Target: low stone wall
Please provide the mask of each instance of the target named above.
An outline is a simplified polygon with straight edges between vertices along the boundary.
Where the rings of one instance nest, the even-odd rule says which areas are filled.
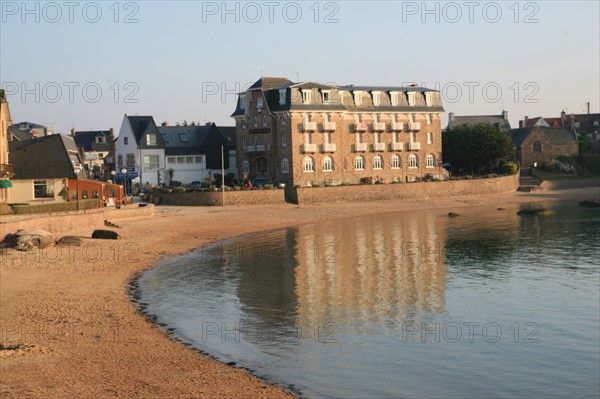
[[[557,180],[553,181],[547,180],[543,181],[540,185],[540,189],[550,191],[582,188],[595,187],[600,187],[600,179],[596,178],[574,178],[576,179],[561,180]]]
[[[331,203],[365,201],[412,199],[443,198],[464,196],[497,194],[516,191],[519,185],[519,175],[513,175],[487,179],[464,180],[458,181],[428,182],[376,185],[345,186],[291,189],[286,189],[288,199],[299,204]]]
[[[278,189],[272,190],[255,190],[229,191],[225,192],[225,206],[238,205],[264,205],[285,204],[284,194],[284,190]],[[154,196],[160,197],[160,204],[165,205],[198,206],[222,206],[223,196],[222,192],[190,192],[188,193],[155,193]]]
[[[56,234],[85,229],[99,229],[105,227],[104,222],[107,219],[111,221],[128,218],[147,217],[154,215],[154,205],[148,205],[140,208],[137,204],[123,207],[120,209],[108,208],[47,214],[15,215],[4,215],[0,216],[0,240],[2,240],[6,234],[15,232],[21,229],[28,230],[41,229]]]

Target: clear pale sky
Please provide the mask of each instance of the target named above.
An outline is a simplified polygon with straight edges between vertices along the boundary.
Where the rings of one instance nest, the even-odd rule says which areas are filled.
[[[124,114],[153,115],[156,121],[213,121],[222,125],[234,125],[230,116],[235,106],[235,94],[262,76],[283,76],[295,80],[327,83],[398,86],[411,81],[442,90],[445,110],[459,115],[498,114],[505,108],[514,127],[524,115],[554,117],[565,111],[583,113],[589,100],[592,112],[600,111],[600,10],[598,1],[473,2],[337,1],[287,1],[227,2],[227,13],[222,2],[181,1],[93,2],[27,2],[28,14],[21,1],[0,1],[0,81],[8,93],[14,122],[25,120],[48,125],[58,131],[119,128]]]

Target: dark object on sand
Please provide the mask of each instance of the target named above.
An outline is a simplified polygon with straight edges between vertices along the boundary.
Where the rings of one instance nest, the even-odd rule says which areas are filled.
[[[121,237],[120,236],[117,232],[109,230],[95,230],[92,235],[92,238],[101,239],[118,239]]]

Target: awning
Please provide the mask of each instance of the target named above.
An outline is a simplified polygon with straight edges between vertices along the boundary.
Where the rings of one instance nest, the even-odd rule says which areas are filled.
[[[12,182],[9,180],[0,180],[0,188],[9,188],[13,187]]]

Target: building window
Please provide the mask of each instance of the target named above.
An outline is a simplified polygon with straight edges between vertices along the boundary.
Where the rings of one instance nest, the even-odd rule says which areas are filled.
[[[151,146],[156,146],[157,144],[157,135],[155,134],[147,134],[146,137],[146,145]]]
[[[99,198],[99,192],[96,190],[92,190],[92,198],[96,198],[95,199]]]
[[[580,122],[575,122],[575,128],[580,128]]]
[[[431,125],[432,123],[432,116],[431,114],[427,114],[426,117],[426,123],[427,125]]]
[[[304,172],[314,172],[314,162],[313,158],[308,156],[304,158]]]
[[[119,171],[121,168],[122,170],[123,164],[123,158],[122,154],[119,154],[117,157],[117,163]]]
[[[244,159],[242,163],[242,173],[246,175],[249,174],[250,169],[248,160]]]
[[[303,103],[308,104],[310,104],[312,101],[312,94],[311,90],[302,90],[302,95]]]
[[[158,169],[159,167],[159,156],[157,155],[147,155],[143,157],[144,163],[144,168],[147,170]]]
[[[123,140],[124,145],[128,145],[128,137],[124,137]]]
[[[285,105],[286,101],[286,89],[280,89],[279,92],[279,104],[281,105]]]
[[[78,193],[76,190],[72,192],[72,199],[77,199],[78,197]],[[114,198],[114,195],[113,196]]]
[[[281,137],[281,143],[283,147],[286,147],[287,145],[287,137],[284,133]]]
[[[194,157],[192,156],[186,156],[185,159],[185,163],[188,164],[193,164],[194,162]]]
[[[431,132],[430,131],[427,135],[427,143],[429,144],[433,144],[433,133]]]
[[[187,134],[185,133],[178,134],[178,135],[180,142],[185,143],[189,143],[189,138]]]
[[[242,129],[244,129],[244,131],[247,127],[247,123],[245,119],[243,119],[241,123]]]
[[[433,154],[427,154],[426,157],[426,167],[429,168],[434,168],[435,166],[435,159]]]
[[[135,168],[135,154],[130,154],[132,153],[128,154],[127,155],[127,162],[126,167],[129,168]]]
[[[373,105],[376,106],[380,106],[381,104],[381,92],[374,92],[372,93],[373,101]]]
[[[322,102],[325,103],[329,103],[331,100],[331,94],[329,90],[325,90],[321,92],[322,96]]]
[[[287,115],[283,114],[280,117],[282,127],[283,126],[287,125],[286,124],[286,116]]]
[[[355,91],[354,94],[354,101],[356,106],[362,106],[362,93],[359,91]]]
[[[415,106],[416,102],[416,92],[408,92],[408,100],[409,106]]]
[[[354,162],[354,169],[357,170],[364,170],[365,163],[364,162],[364,157],[360,156],[356,156]]]
[[[82,193],[82,199],[88,199],[88,190],[83,190]]]
[[[393,154],[391,160],[391,168],[394,169],[400,169],[401,167],[401,159],[399,155],[395,154]]]
[[[382,169],[383,167],[383,160],[381,155],[375,155],[373,158],[373,169]]]
[[[267,117],[265,116],[263,116],[262,123],[263,123],[263,127],[267,127]]]
[[[533,152],[536,153],[541,153],[542,151],[542,145],[540,141],[535,141],[533,144]]]
[[[392,106],[398,106],[399,104],[399,93],[397,92],[392,92],[391,94],[391,98]]]
[[[258,122],[257,117],[254,117],[253,120],[253,124],[254,128],[257,128],[258,126]]]
[[[247,145],[247,137],[243,137],[242,139],[243,149],[246,149]]]
[[[244,110],[245,108],[246,96],[244,95],[240,95],[239,97],[239,101],[240,109]]]
[[[52,181],[41,180],[37,180],[33,182],[34,192],[34,199],[49,198],[54,198],[54,193]]]
[[[332,172],[334,169],[334,164],[333,159],[329,156],[325,156],[323,159],[323,171],[328,172]]]
[[[263,105],[263,98],[261,97],[259,97],[257,101],[257,111],[260,112],[262,111]]]
[[[288,159],[284,157],[281,161],[281,173],[287,174],[288,172],[289,174],[289,161]]]
[[[416,169],[418,166],[418,157],[414,154],[410,154],[409,157],[409,163],[408,167],[411,169]]]
[[[194,158],[194,162],[197,164],[202,164],[203,162],[203,157],[201,156],[195,156]]]
[[[167,157],[167,163],[170,164],[176,164],[176,157]]]
[[[270,136],[266,135],[264,137],[264,144],[267,148],[270,144],[269,141],[269,137]]]

